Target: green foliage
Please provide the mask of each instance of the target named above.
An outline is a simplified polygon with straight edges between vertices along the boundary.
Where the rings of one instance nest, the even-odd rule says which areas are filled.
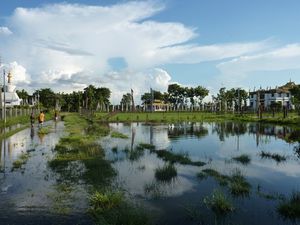
[[[119,132],[115,131],[114,130],[111,134],[111,137],[114,138],[128,139],[128,136]]]
[[[174,153],[170,151],[164,150],[157,150],[155,152],[159,158],[161,158],[165,161],[167,161],[171,163],[178,163],[184,165],[202,166],[206,165],[205,164],[204,162],[198,161],[192,161],[187,155],[183,154]]]
[[[242,154],[242,155],[235,157],[232,158],[232,159],[245,165],[249,164],[251,160],[250,156],[246,154]]]
[[[177,171],[174,165],[172,164],[167,164],[169,165],[165,165],[161,168],[162,167],[158,167],[155,171],[155,177],[158,181],[167,182],[168,182],[174,179],[177,175]]]
[[[261,158],[269,158],[274,160],[278,163],[285,161],[286,161],[286,157],[278,154],[276,153],[271,153],[263,151],[262,150],[260,154]]]
[[[204,198],[203,202],[204,202],[206,206],[212,209],[214,213],[215,213],[218,215],[225,215],[229,213],[234,211],[235,208],[234,208],[232,204],[226,197],[223,192],[222,192],[218,190],[214,190],[211,196]]]
[[[150,144],[146,143],[141,143],[137,146],[140,148],[144,149],[155,150],[155,145]]]
[[[12,167],[13,165],[12,169],[19,169],[23,166],[22,165],[26,164],[26,163],[29,158],[29,154],[27,153],[21,153],[23,154],[19,155],[18,159],[14,161]]]
[[[43,135],[49,134],[51,132],[51,128],[49,127],[41,127],[40,129],[39,127],[38,134]]]
[[[300,219],[300,192],[294,192],[289,199],[281,202],[278,207],[277,210],[283,217],[288,218],[293,220],[298,219]]]

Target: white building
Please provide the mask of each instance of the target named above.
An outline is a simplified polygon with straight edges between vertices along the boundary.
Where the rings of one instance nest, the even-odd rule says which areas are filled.
[[[280,87],[277,87],[273,89],[260,89],[256,91],[253,91],[249,93],[249,98],[250,108],[254,109],[254,110],[258,108],[259,105],[261,105],[266,109],[270,109],[270,106],[275,103],[288,107],[288,109],[292,109],[294,107],[292,103],[292,96],[290,92],[290,89],[296,85],[295,83],[290,81],[286,84]]]
[[[9,72],[7,77],[8,79],[7,85],[5,85],[4,90],[0,92],[2,93],[1,97],[2,102],[2,106],[4,106],[4,96],[5,94],[5,99],[6,107],[10,107],[17,106],[21,104],[21,100],[17,94],[15,88],[16,90],[16,86],[12,85],[11,79],[12,81],[12,76],[11,72]]]

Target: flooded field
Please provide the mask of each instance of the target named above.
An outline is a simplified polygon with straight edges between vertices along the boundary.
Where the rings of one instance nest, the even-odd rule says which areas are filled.
[[[300,190],[300,153],[298,143],[293,141],[299,138],[298,132],[289,127],[273,126],[264,126],[260,124],[234,123],[188,123],[155,125],[142,123],[118,123],[105,124],[111,130],[109,135],[97,140],[105,151],[104,162],[95,148],[87,155],[80,154],[81,160],[59,161],[54,148],[65,134],[64,122],[50,122],[42,132],[37,127],[26,129],[2,141],[0,152],[1,161],[0,186],[0,224],[94,224],[88,213],[89,197],[92,191],[109,187],[124,191],[128,199],[139,204],[150,215],[152,224],[288,224],[299,224],[298,218],[285,214],[280,206],[289,199],[292,194]],[[97,161],[90,156],[97,153]]]
[[[131,195],[138,199],[143,200],[155,216],[156,224],[272,224],[294,224],[300,221],[286,219],[278,213],[277,209],[285,197],[289,197],[293,192],[300,189],[300,161],[297,144],[291,144],[283,140],[295,133],[291,128],[276,126],[265,126],[258,124],[239,124],[231,123],[189,123],[162,125],[132,124],[110,124],[110,128],[128,136],[128,139],[118,139],[104,138],[103,143],[107,153],[107,158],[111,160],[118,173],[116,182],[124,188]],[[207,164],[203,166],[183,165],[174,162],[173,176],[163,179],[158,175],[162,168],[167,167],[170,162],[167,157],[163,157],[157,152],[166,150],[176,155],[183,155],[188,157],[193,161],[200,161]],[[232,212],[226,213],[218,213],[209,203],[210,197],[217,192],[222,194],[232,206]],[[231,178],[239,175],[246,187],[237,192]],[[146,143],[155,146],[155,151],[146,150],[141,152],[138,147],[140,143]]]

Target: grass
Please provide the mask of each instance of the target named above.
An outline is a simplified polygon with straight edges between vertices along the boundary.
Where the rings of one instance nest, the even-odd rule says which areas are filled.
[[[249,196],[250,190],[251,190],[251,186],[246,180],[239,170],[236,170],[230,178],[230,183],[229,187],[232,195],[237,196]]]
[[[277,210],[279,213],[281,215],[286,218],[294,220],[296,219],[300,219],[300,192],[294,192],[289,199],[281,202],[278,207]]]
[[[169,164],[162,167],[158,167],[155,171],[155,177],[158,181],[167,182],[168,182],[174,179],[177,175],[177,170],[174,165],[170,164]]]
[[[243,196],[248,196],[251,190],[251,185],[246,180],[239,170],[235,170],[232,174],[231,176],[225,175],[224,175],[213,169],[205,169],[200,172],[196,175],[201,179],[203,179],[209,176],[213,177],[221,186],[228,186],[230,191],[233,196],[240,196],[245,197]]]
[[[47,126],[48,127],[42,127],[38,130],[38,134],[45,135],[50,133],[51,131],[51,127]]]
[[[29,158],[29,154],[27,153],[22,153],[18,158],[18,159],[13,162],[12,166],[12,170],[16,169],[20,169],[22,166],[22,165],[26,164],[26,163]]]
[[[97,224],[113,225],[117,225],[121,224],[126,225],[138,225],[143,224],[147,225],[150,224],[149,219],[147,215],[143,209],[139,207],[129,203],[126,200],[123,194],[119,192],[103,191],[105,192],[96,191],[90,198],[90,205],[89,212],[95,220]]]
[[[214,190],[211,196],[206,197],[203,201],[205,205],[211,209],[212,209],[213,212],[218,215],[225,215],[229,213],[234,211],[235,208],[234,208],[232,204],[227,198],[224,194],[224,193],[218,190]]]
[[[184,165],[200,166],[204,166],[205,164],[204,162],[198,161],[192,161],[187,155],[183,154],[174,153],[170,151],[164,150],[157,150],[155,152],[159,158],[163,159],[165,161],[172,163],[178,163]]]
[[[273,118],[271,113],[263,113],[263,119],[259,119],[255,113],[249,113],[241,115],[239,114],[226,113],[222,112],[217,113],[205,112],[183,112],[185,111],[176,112],[172,112],[155,112],[151,113],[145,112],[126,112],[118,113],[110,117],[96,114],[96,118],[101,121],[105,120],[111,122],[156,122],[160,123],[162,122],[166,123],[180,121],[188,121],[192,122],[205,121],[212,121],[216,122],[221,121],[234,121],[257,122],[268,123],[286,125],[296,125],[300,123],[300,117],[295,113],[289,113],[289,117],[284,119],[282,113],[277,113]]]
[[[114,130],[111,134],[112,139],[113,138],[128,139],[128,136],[119,132],[115,131]]]
[[[280,155],[276,153],[264,152],[266,151],[261,151],[260,156],[262,158],[269,158],[274,160],[278,163],[285,161],[286,161],[287,158],[284,156]]]
[[[146,143],[141,143],[137,146],[144,149],[152,150],[155,150],[155,145],[150,144]]]
[[[239,162],[244,165],[248,165],[249,164],[251,160],[250,156],[246,154],[242,154],[242,155],[234,157],[231,159],[237,162]]]

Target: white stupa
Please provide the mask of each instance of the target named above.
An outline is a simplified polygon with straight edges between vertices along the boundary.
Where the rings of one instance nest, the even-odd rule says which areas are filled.
[[[13,73],[9,72],[7,77],[8,81],[7,80],[7,85],[5,85],[4,90],[2,93],[2,105],[4,105],[4,93],[5,91],[5,97],[6,107],[10,107],[17,106],[21,104],[21,100],[17,94],[15,90],[16,88],[17,87],[12,84],[12,74]]]

